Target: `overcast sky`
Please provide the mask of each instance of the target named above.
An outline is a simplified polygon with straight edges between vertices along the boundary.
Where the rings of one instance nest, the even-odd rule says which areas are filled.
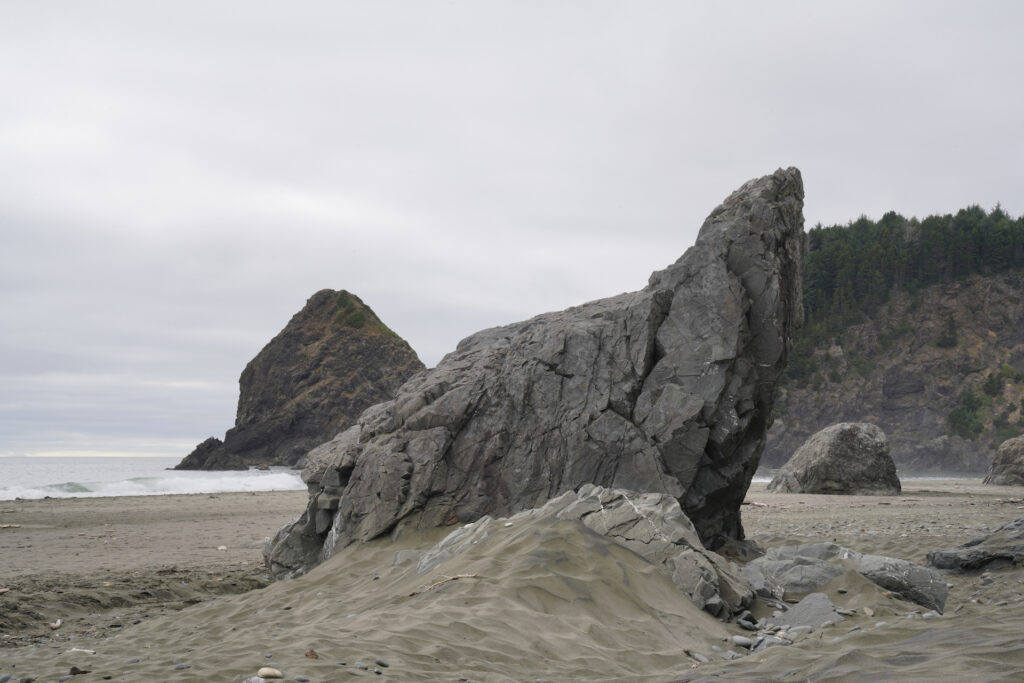
[[[704,217],[743,181],[795,164],[805,175],[807,225],[842,223],[892,210],[919,217],[976,204],[1024,213],[1024,2],[1001,2],[673,2],[373,1],[359,2],[0,2],[0,455],[130,453],[184,456],[196,443],[233,425],[241,369],[320,288],[355,291],[432,366],[472,331],[645,286],[649,273],[674,261],[690,246]]]

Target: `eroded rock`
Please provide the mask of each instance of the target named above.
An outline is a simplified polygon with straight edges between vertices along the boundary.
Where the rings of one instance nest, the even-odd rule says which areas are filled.
[[[510,514],[542,505],[554,496],[585,484],[667,494],[680,501],[704,544],[712,548],[743,535],[738,509],[756,467],[770,419],[773,394],[802,314],[801,295],[803,186],[798,170],[790,168],[744,184],[707,218],[695,244],[676,263],[652,275],[647,288],[476,334],[464,340],[433,369],[416,376],[401,388],[394,400],[369,408],[352,428],[309,454],[304,475],[312,495],[305,514],[279,532],[266,551],[268,565],[277,577],[301,574],[342,547],[402,528],[435,526]],[[340,499],[328,521],[317,501],[324,495]]]

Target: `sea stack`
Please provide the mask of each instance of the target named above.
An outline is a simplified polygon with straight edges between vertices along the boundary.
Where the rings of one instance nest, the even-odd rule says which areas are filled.
[[[395,531],[470,522],[485,515],[504,516],[543,505],[550,498],[585,484],[667,494],[677,499],[709,549],[743,537],[739,508],[756,468],[770,422],[773,395],[802,316],[803,186],[799,170],[791,168],[745,183],[709,215],[694,245],[671,266],[652,275],[646,288],[475,334],[464,340],[433,369],[413,377],[390,401],[368,408],[351,428],[310,452],[303,475],[311,492],[307,509],[295,522],[282,528],[266,549],[267,565],[277,577],[299,575],[347,545]]]
[[[408,344],[385,325],[359,297],[347,291],[325,289],[315,293],[288,323],[245,367],[239,380],[240,391],[235,426],[227,432],[223,441],[212,437],[197,446],[175,469],[244,469],[253,464],[294,466],[312,448],[346,430],[367,407],[393,397],[401,384],[425,367]]]

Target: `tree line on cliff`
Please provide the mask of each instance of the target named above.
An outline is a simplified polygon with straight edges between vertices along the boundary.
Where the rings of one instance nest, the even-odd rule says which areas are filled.
[[[786,379],[799,385],[805,383],[815,371],[814,349],[822,347],[848,327],[869,318],[897,290],[914,291],[932,285],[962,279],[974,274],[989,275],[1007,271],[1024,269],[1024,217],[1013,218],[998,205],[988,212],[976,205],[959,210],[956,214],[932,215],[922,220],[907,218],[891,210],[876,222],[863,216],[847,225],[816,226],[808,231],[808,249],[803,282],[805,323],[791,352]],[[955,325],[951,318],[939,343],[955,344]]]

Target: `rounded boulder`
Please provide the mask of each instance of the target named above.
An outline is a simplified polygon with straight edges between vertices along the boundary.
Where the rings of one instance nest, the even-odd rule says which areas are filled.
[[[1024,485],[1024,436],[1009,439],[1003,442],[999,447],[996,455],[991,464],[983,483],[993,485],[1011,485],[1015,486]]]
[[[768,486],[768,491],[786,493],[834,494],[847,495],[900,495],[901,487],[885,433],[877,426],[866,423],[839,423],[825,428],[810,437],[778,472]]]

